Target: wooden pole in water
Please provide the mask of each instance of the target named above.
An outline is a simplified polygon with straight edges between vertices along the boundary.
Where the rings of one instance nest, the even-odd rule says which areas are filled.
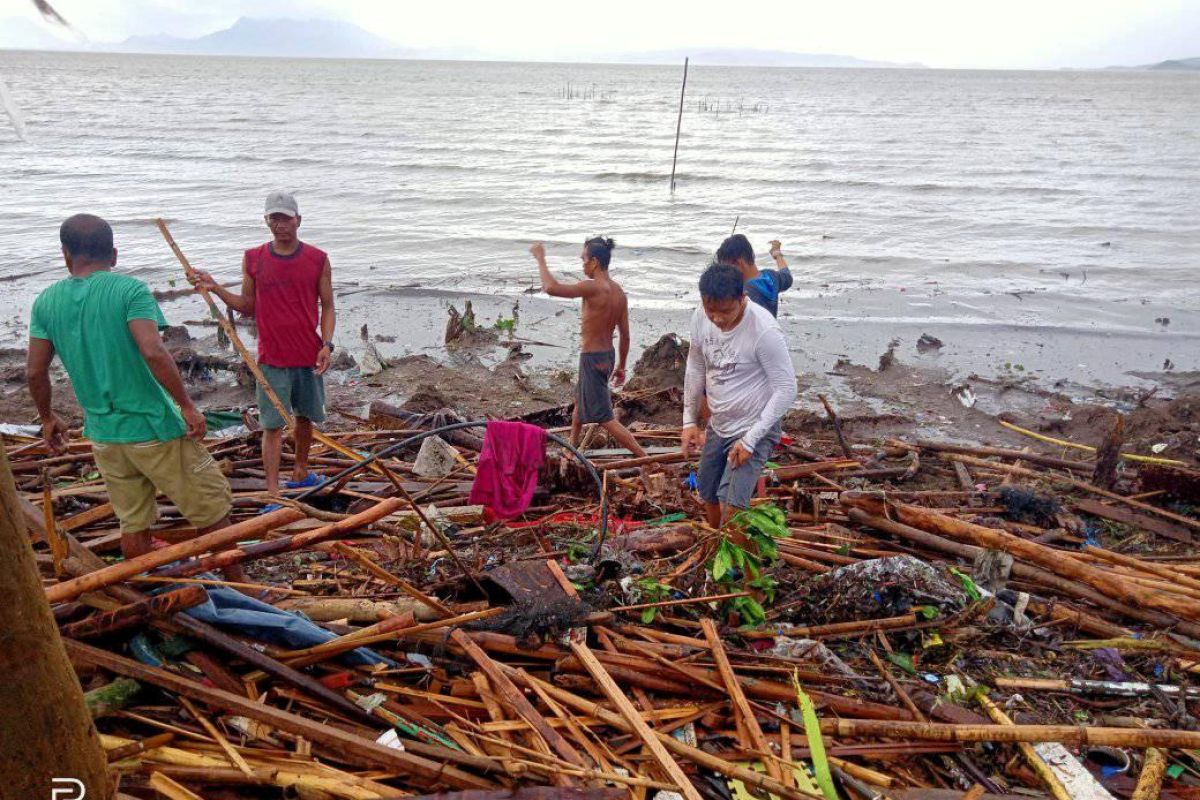
[[[677,123],[677,128],[670,184],[671,193],[673,194],[675,190],[675,177],[679,143],[681,131],[682,117],[684,106],[689,59],[685,57],[685,61],[680,101]]]

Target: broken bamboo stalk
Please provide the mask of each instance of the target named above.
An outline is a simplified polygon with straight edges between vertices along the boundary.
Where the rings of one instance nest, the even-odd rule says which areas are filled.
[[[1150,748],[1145,751],[1145,757],[1139,778],[1130,800],[1156,800],[1160,797],[1164,775],[1167,765],[1167,760],[1165,751],[1159,748]]]
[[[379,767],[409,775],[434,783],[443,783],[460,789],[489,789],[495,787],[492,782],[445,763],[438,763],[417,755],[385,746],[330,725],[325,725],[286,711],[199,683],[191,679],[77,642],[66,640],[64,644],[73,662],[93,665],[161,688],[261,722],[327,747],[349,763]],[[440,748],[450,757],[461,755],[444,748]]]
[[[821,796],[812,794],[797,788],[789,787],[765,775],[730,762],[688,745],[667,734],[657,731],[655,735],[667,750],[700,766],[717,772],[768,792],[792,800],[821,800]],[[585,714],[597,717],[606,723],[627,733],[633,733],[630,725],[623,716],[594,702],[582,698],[562,688],[527,675],[522,680],[537,683],[551,696],[565,705]],[[510,675],[517,674],[513,668],[501,663],[498,667]]]
[[[602,665],[585,645],[572,642],[571,648],[605,695],[611,701],[628,724],[633,733],[641,739],[655,760],[686,800],[703,800],[691,781],[656,736],[654,731],[644,720]],[[531,687],[537,685],[530,680]]]
[[[1029,742],[1018,742],[1018,748],[1029,765],[1043,783],[1055,800],[1073,800],[1072,796],[1067,791],[1050,767]],[[991,718],[999,725],[1006,726],[1014,725],[1013,721],[993,702],[985,695],[979,695],[978,701]]]
[[[1057,575],[1083,583],[1110,597],[1132,605],[1140,605],[1195,621],[1200,620],[1200,602],[1147,590],[1079,560],[1066,553],[1002,531],[978,525],[915,506],[887,502],[880,496],[857,492],[845,492],[841,498],[842,504],[850,508],[861,508],[877,516],[887,516],[888,510],[901,522],[925,530],[929,530],[985,548],[1005,551],[1017,558],[1044,568]]]
[[[1174,729],[1135,729],[1065,725],[966,725],[851,719],[826,719],[820,721],[822,733],[844,738],[862,738],[871,739],[888,738],[960,743],[998,742],[1005,743],[1030,742],[1055,742],[1077,746],[1103,746],[1137,748],[1195,749],[1200,747],[1200,732]]]
[[[47,599],[51,604],[73,600],[85,592],[101,589],[176,560],[223,547],[239,540],[259,538],[274,529],[303,519],[302,513],[290,508],[283,508],[212,532],[184,542],[159,549],[51,586],[46,589]]]
[[[703,618],[700,622],[707,642],[712,652],[717,669],[729,695],[736,719],[740,720],[740,727],[750,737],[747,743],[760,752],[773,753],[750,706],[729,660],[714,622],[708,618]],[[780,767],[773,759],[765,758],[763,762],[768,774],[773,780],[781,781]]]

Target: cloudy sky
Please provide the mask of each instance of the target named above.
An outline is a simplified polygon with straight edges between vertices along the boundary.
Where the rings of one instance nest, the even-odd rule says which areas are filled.
[[[938,67],[1019,68],[1093,67],[1154,62],[1168,58],[1200,56],[1200,0],[808,0],[742,0],[720,3],[691,0],[612,0],[591,4],[544,0],[466,0],[416,3],[354,0],[50,0],[65,16],[92,41],[118,41],[130,35],[164,33],[193,37],[226,27],[240,16],[344,19],[408,47],[455,49],[514,59],[585,59],[591,55],[685,48],[744,48],[852,55],[860,58],[921,63]],[[30,0],[0,0],[0,26],[6,18],[38,19]]]

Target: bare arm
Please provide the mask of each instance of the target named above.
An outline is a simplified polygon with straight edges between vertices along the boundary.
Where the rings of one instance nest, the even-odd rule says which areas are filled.
[[[52,411],[52,385],[49,374],[49,369],[55,353],[51,340],[31,337],[27,359],[27,384],[43,427],[43,434],[48,448],[53,452],[61,452],[65,449],[68,437],[67,426]]]
[[[244,255],[242,269],[242,285],[240,293],[235,293],[222,286],[208,273],[197,270],[192,281],[193,285],[205,288],[224,302],[232,309],[248,316],[255,316],[255,282],[248,269]]]
[[[557,280],[549,270],[545,258],[544,247],[539,243],[531,247],[531,252],[537,260],[542,288],[549,296],[566,298],[589,297],[597,294],[597,286],[593,281],[587,280],[575,283],[564,283]]]
[[[628,307],[627,299],[622,298],[622,307],[617,327],[618,337],[618,363],[614,375],[617,385],[624,384],[627,359],[631,344]]]
[[[332,341],[336,323],[336,315],[334,294],[332,286],[331,264],[327,257],[322,272],[319,285],[319,297],[321,310],[320,319],[320,335],[323,343]],[[318,357],[316,372],[319,375],[327,371],[330,365],[331,351],[327,345],[323,345]]]
[[[203,438],[205,431],[204,417],[198,410],[187,393],[175,363],[163,342],[155,322],[147,319],[135,319],[126,323],[142,356],[154,377],[180,407],[188,427],[188,436],[197,439]]]

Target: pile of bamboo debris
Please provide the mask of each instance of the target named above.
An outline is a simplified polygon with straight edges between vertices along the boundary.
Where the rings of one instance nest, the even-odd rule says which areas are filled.
[[[725,532],[707,528],[686,484],[693,466],[678,453],[678,430],[638,430],[650,457],[592,450],[610,507],[608,540],[596,547],[601,508],[594,486],[570,459],[552,447],[535,504],[521,520],[497,524],[466,500],[477,454],[472,436],[449,437],[455,461],[437,478],[415,474],[416,447],[341,478],[324,491],[265,514],[261,464],[253,435],[207,442],[235,489],[234,527],[198,538],[165,506],[154,553],[122,562],[116,523],[84,440],[52,458],[33,440],[6,439],[6,447],[53,610],[124,793],[136,797],[375,799],[469,790],[472,798],[517,796],[862,798],[1199,797],[1200,562],[1190,546],[1199,529],[1195,468],[1102,454],[1086,461],[1035,452],[917,442],[788,441],[778,451],[753,512],[739,514]],[[329,642],[301,648],[280,646],[188,615],[223,584],[216,568],[246,565],[254,582],[232,587],[278,607],[303,611],[333,634]],[[331,434],[342,451],[317,445],[314,468],[333,476],[356,464],[346,453],[371,453],[416,431],[364,429]],[[349,666],[342,657],[363,646],[382,657],[374,666]]]

